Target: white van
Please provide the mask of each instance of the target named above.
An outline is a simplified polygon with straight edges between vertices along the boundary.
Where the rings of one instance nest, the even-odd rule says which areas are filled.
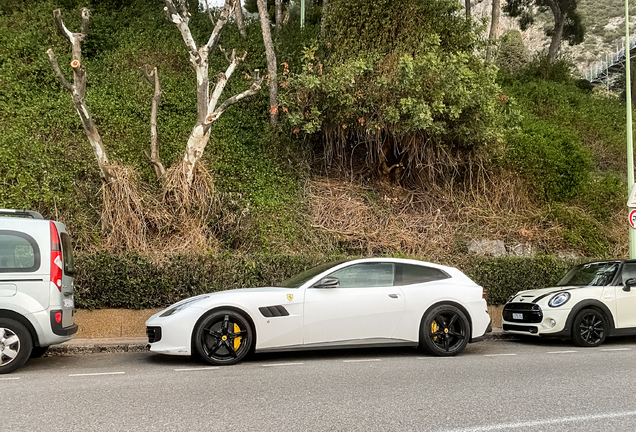
[[[70,238],[63,223],[54,221],[44,220],[41,214],[35,211],[0,209],[0,374],[10,373],[23,365],[29,358],[43,355],[49,345],[61,343],[72,338],[78,327],[74,323],[74,289],[73,285],[74,263]]]

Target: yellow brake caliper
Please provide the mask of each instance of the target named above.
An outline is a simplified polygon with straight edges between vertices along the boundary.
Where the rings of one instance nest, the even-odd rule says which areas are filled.
[[[241,344],[242,337],[239,336],[234,339],[234,349],[235,351],[238,350]],[[234,324],[234,332],[237,333],[241,331],[240,327],[235,323]]]
[[[434,334],[437,332],[438,328],[437,324],[435,320],[433,320],[431,324],[431,333]],[[437,341],[437,336],[434,336],[433,339],[435,341]]]

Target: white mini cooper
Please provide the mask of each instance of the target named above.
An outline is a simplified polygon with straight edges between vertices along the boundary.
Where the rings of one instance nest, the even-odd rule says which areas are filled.
[[[607,336],[636,335],[636,260],[611,260],[594,262],[579,265],[570,270],[554,287],[519,292],[510,298],[504,307],[503,314],[503,330],[507,333],[540,336],[563,337],[571,338],[576,345],[584,347],[594,347],[602,344]]]

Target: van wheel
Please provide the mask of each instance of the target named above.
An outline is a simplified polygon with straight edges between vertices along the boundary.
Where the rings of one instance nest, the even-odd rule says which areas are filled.
[[[31,353],[32,347],[32,339],[27,329],[20,323],[14,320],[6,318],[0,318],[0,374],[10,373],[22,366],[28,359]]]

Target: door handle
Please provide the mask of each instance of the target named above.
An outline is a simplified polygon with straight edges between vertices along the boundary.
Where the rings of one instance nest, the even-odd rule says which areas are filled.
[[[392,298],[398,298],[398,295],[396,294],[389,294],[389,297]]]

